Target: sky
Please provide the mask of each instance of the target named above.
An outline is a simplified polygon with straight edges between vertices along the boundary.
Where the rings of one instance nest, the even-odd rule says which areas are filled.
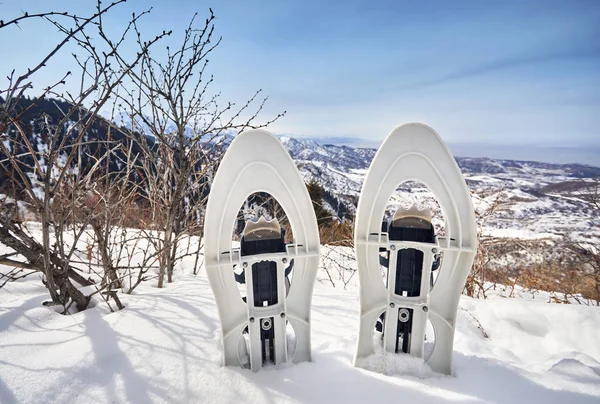
[[[130,0],[111,15],[107,25],[116,33],[122,29],[132,11],[153,10],[143,21],[142,28],[149,35],[173,28],[175,34],[164,43],[176,44],[194,11],[204,20],[211,6],[216,15],[215,33],[224,39],[210,59],[210,68],[223,100],[244,102],[259,88],[270,98],[261,116],[266,121],[284,110],[287,114],[269,128],[274,133],[302,137],[345,138],[379,142],[397,125],[411,120],[429,123],[450,144],[503,145],[596,148],[600,166],[600,0],[535,1],[272,1]],[[3,55],[0,70],[0,89],[10,68],[23,69],[59,38],[53,27],[38,22],[0,30],[0,51]],[[48,10],[49,2],[38,0],[0,0],[0,19],[6,20],[21,13]],[[94,9],[95,2],[88,0],[53,1],[53,8],[84,13]],[[37,78],[42,82],[63,72],[72,60],[66,53]]]

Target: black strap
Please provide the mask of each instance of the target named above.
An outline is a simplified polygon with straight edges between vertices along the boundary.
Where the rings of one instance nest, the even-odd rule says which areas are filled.
[[[291,272],[293,268],[294,264],[294,260],[293,258],[290,262],[289,266],[285,269],[285,277],[287,278]]]

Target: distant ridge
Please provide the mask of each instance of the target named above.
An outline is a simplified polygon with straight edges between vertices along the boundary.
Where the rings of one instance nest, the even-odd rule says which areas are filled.
[[[600,144],[564,146],[531,144],[523,145],[504,145],[480,143],[467,143],[449,142],[448,145],[455,157],[478,157],[499,159],[541,162],[555,164],[585,164],[600,167]],[[295,138],[301,141],[311,140],[323,145],[346,146],[357,148],[368,148],[377,149],[383,140],[371,140],[362,138],[350,137],[303,137],[285,136]]]

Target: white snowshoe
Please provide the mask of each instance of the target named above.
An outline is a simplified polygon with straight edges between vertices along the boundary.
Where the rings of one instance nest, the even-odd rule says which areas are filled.
[[[319,258],[319,236],[316,218],[308,191],[294,163],[281,143],[265,130],[251,130],[236,136],[226,152],[215,176],[209,196],[205,221],[205,249],[207,274],[215,297],[221,322],[224,365],[246,365],[248,353],[250,367],[254,372],[267,364],[280,364],[288,361],[299,362],[311,360],[310,335],[310,306]],[[232,248],[232,232],[240,207],[249,196],[258,192],[268,193],[276,199],[285,212],[292,229],[294,241],[286,245],[283,232],[277,220],[268,221],[263,218],[247,222],[239,248]],[[293,352],[287,348],[286,327],[288,323],[292,326],[296,338]],[[235,281],[246,284],[246,297],[243,301]],[[293,264],[293,273],[291,284],[288,276]]]
[[[383,348],[385,352],[404,353],[423,358],[426,325],[429,318],[435,332],[435,345],[427,361],[434,371],[450,375],[457,305],[467,276],[471,268],[477,248],[475,215],[470,195],[458,166],[444,143],[434,130],[422,124],[413,123],[400,126],[391,132],[378,151],[369,169],[359,199],[355,229],[355,244],[360,285],[360,324],[355,361],[374,353],[373,334],[379,329],[383,335]],[[430,189],[440,204],[445,220],[446,237],[437,237],[431,222],[431,213],[414,207],[407,210],[399,209],[390,222],[382,224],[387,202],[399,185],[408,181],[420,181]],[[380,266],[387,267],[387,283],[382,283]],[[431,274],[435,270],[439,272],[434,286]],[[439,259],[440,253],[444,255],[440,267]]]

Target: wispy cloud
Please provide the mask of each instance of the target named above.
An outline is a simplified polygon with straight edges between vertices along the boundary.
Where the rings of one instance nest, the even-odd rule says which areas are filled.
[[[525,53],[492,61],[491,62],[478,65],[457,70],[444,75],[396,87],[395,90],[403,90],[423,88],[471,78],[514,68],[535,66],[545,63],[571,61],[583,59],[597,59],[600,63],[600,39],[597,43],[571,48],[542,50],[538,49],[532,49]]]

